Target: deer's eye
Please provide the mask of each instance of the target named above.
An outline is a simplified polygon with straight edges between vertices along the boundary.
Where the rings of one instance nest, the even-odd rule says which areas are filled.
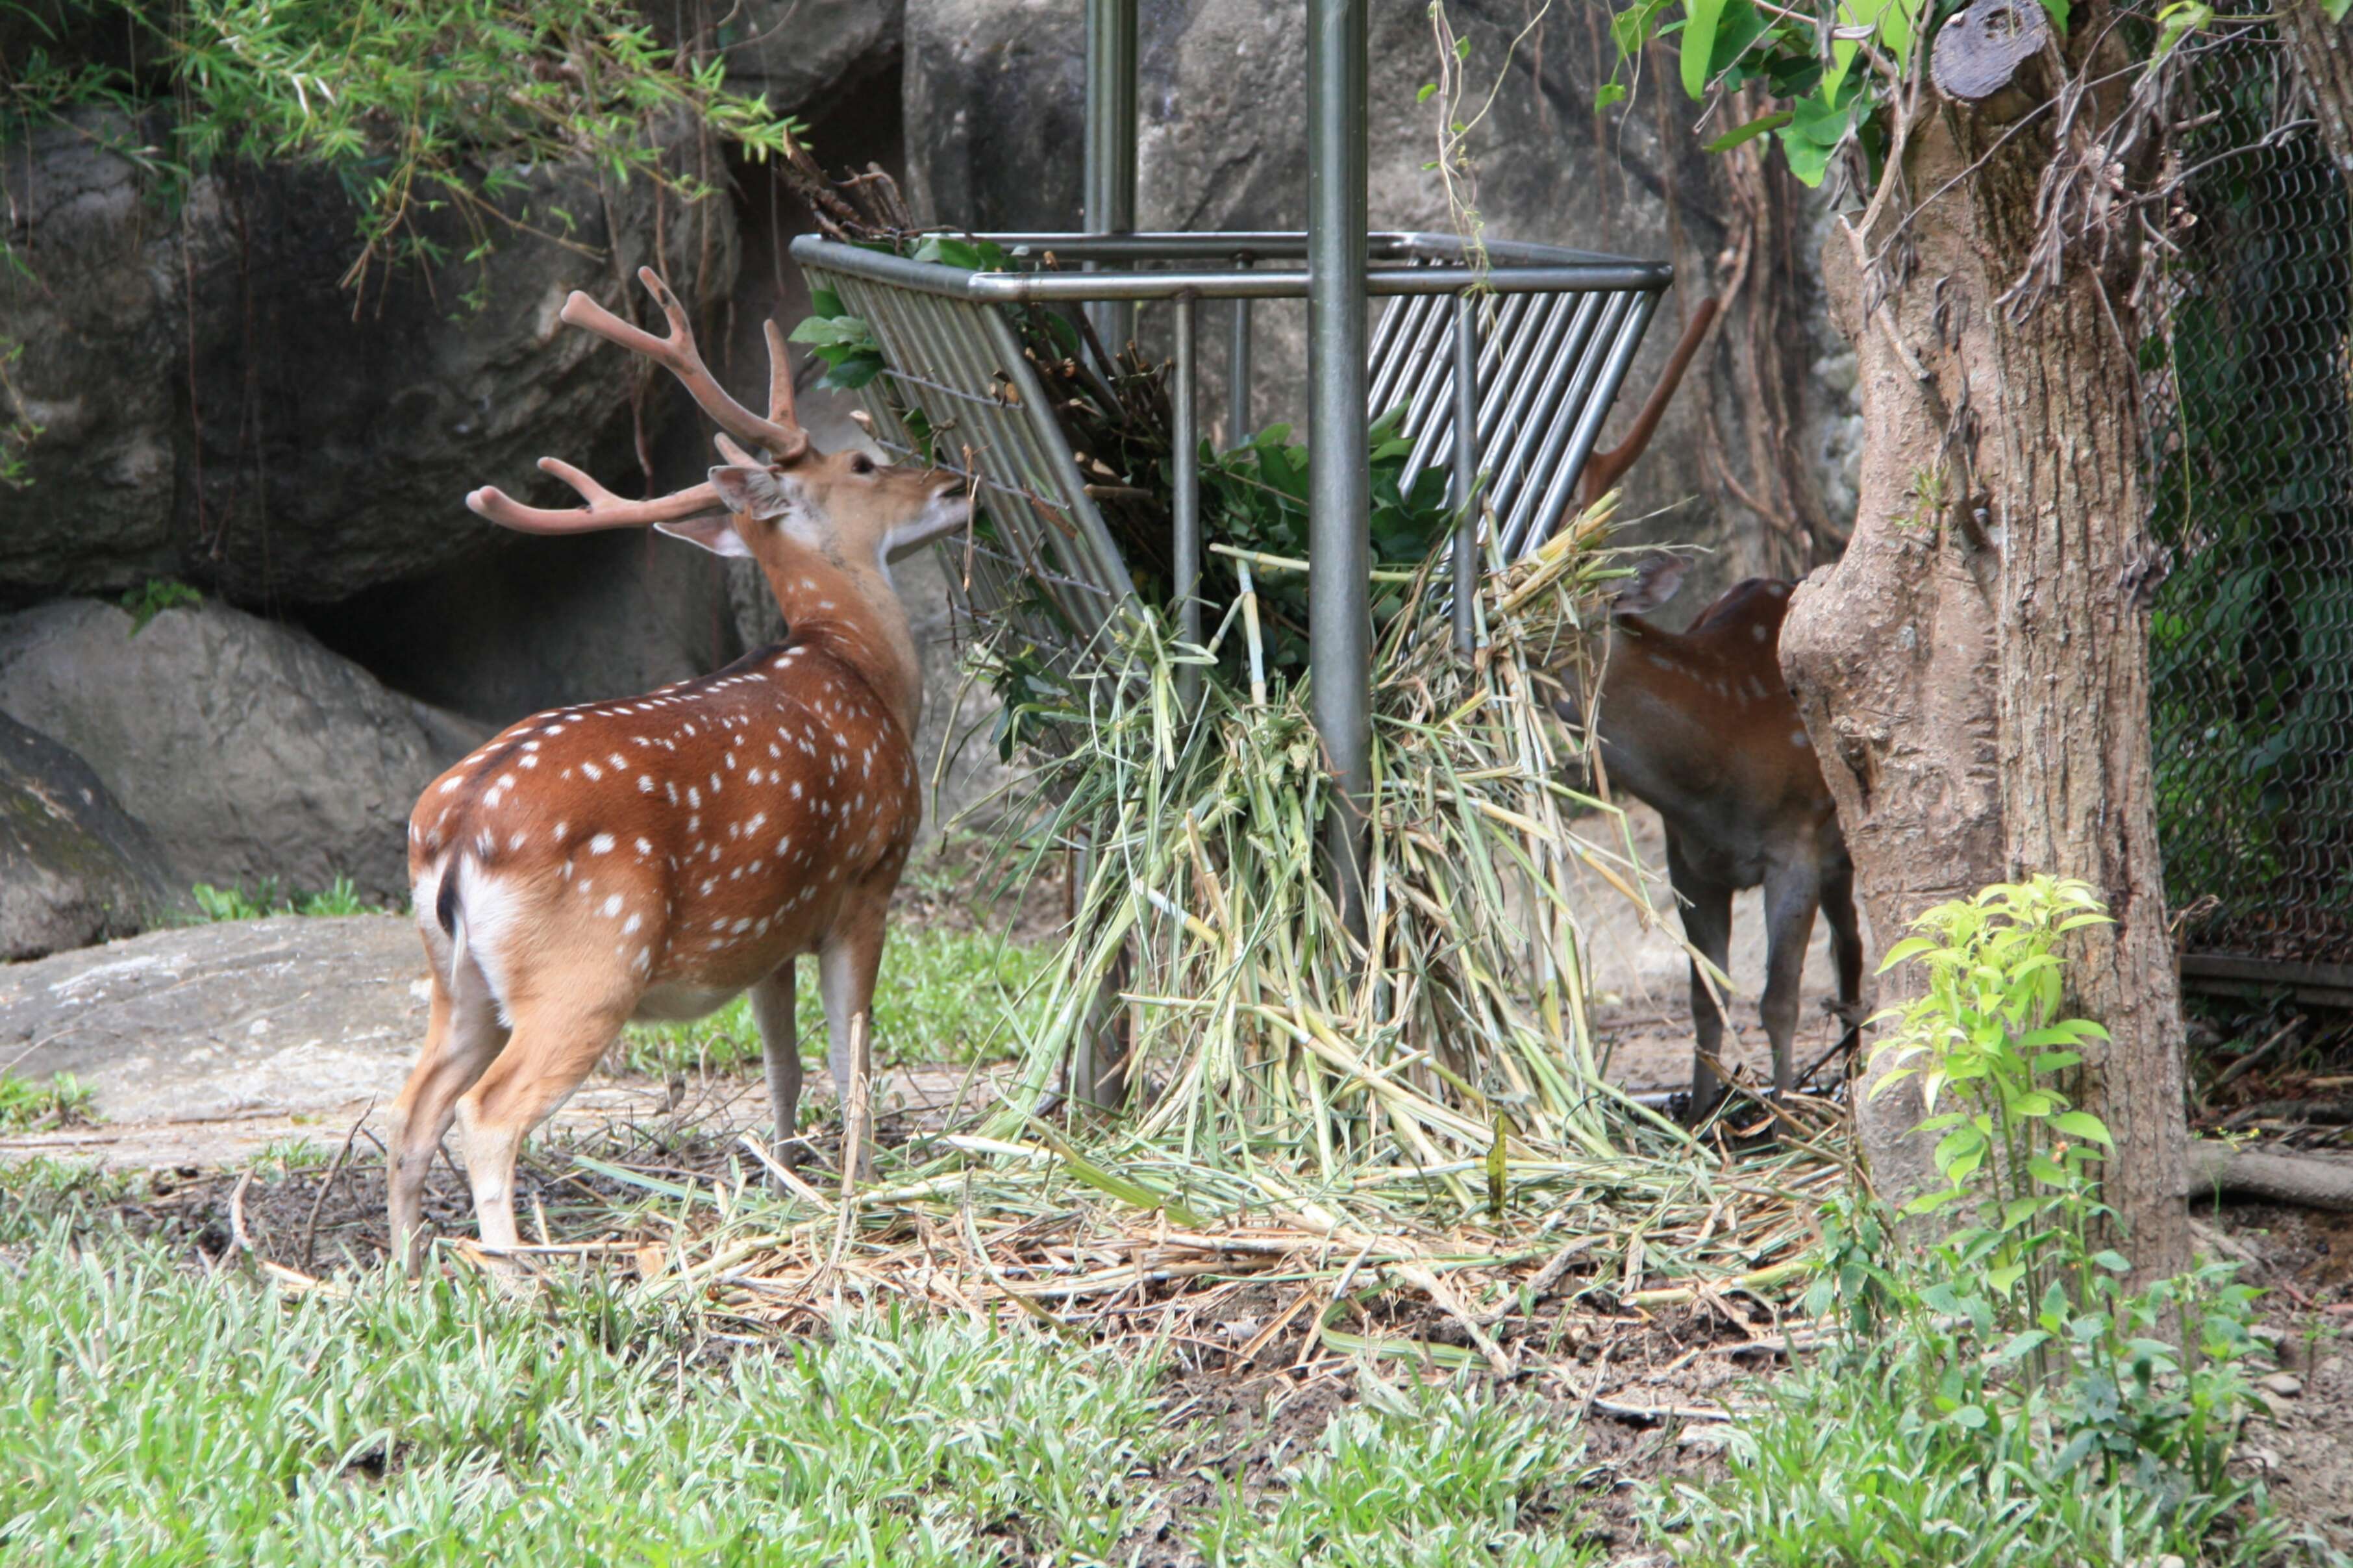
[[[875,471],[876,466],[871,459],[863,454],[856,454],[851,458],[850,468],[852,472],[859,475],[871,475]]]

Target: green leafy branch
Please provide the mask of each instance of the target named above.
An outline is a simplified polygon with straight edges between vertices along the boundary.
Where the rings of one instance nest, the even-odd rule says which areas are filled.
[[[723,85],[723,65],[660,45],[636,9],[619,0],[70,0],[56,11],[67,27],[15,61],[0,59],[0,146],[96,105],[132,114],[169,108],[165,145],[117,147],[173,185],[228,161],[283,160],[331,168],[359,209],[360,251],[343,279],[353,286],[379,265],[451,260],[450,247],[420,226],[427,214],[455,213],[466,237],[459,259],[479,265],[500,232],[526,232],[570,245],[575,216],[552,205],[536,216],[520,202],[533,165],[584,161],[619,184],[641,176],[691,203],[711,195],[712,185],[665,153],[652,129],[669,120],[692,124],[762,162],[794,152],[803,126]],[[144,56],[162,63],[144,73],[72,58],[75,28],[129,27]]]

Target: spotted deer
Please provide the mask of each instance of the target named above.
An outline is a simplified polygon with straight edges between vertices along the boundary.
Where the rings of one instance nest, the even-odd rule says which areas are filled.
[[[795,961],[816,954],[833,1075],[848,1103],[853,1020],[870,1010],[888,908],[920,821],[913,741],[922,693],[916,649],[890,579],[889,562],[961,528],[969,510],[963,484],[947,472],[881,467],[861,452],[819,454],[797,422],[784,342],[769,322],[770,392],[765,418],[731,398],[702,363],[684,310],[649,268],[638,275],[670,322],[659,339],[573,292],[560,319],[657,363],[677,376],[723,433],[708,481],[668,496],[627,501],[557,458],[539,463],[584,498],[577,510],[535,510],[486,487],[466,497],[470,510],[501,527],[544,534],[648,525],[720,554],[754,560],[782,608],[787,637],[711,675],[631,698],[542,712],[508,728],[426,788],[407,827],[414,903],[433,976],[427,1036],[394,1111],[387,1206],[396,1247],[411,1269],[421,1260],[420,1197],[430,1158],[455,1119],[483,1245],[493,1252],[517,1244],[511,1176],[522,1140],[575,1090],[629,1020],[696,1018],[748,990],[761,1036],[777,1140],[792,1135],[802,1077],[795,1033]]]
[[[1669,873],[1690,945],[1722,971],[1728,956],[1733,894],[1763,884],[1767,928],[1767,976],[1759,1011],[1772,1047],[1777,1097],[1792,1090],[1791,1042],[1799,1012],[1802,968],[1818,909],[1829,921],[1846,1045],[1858,1027],[1863,954],[1852,901],[1852,870],[1829,792],[1778,662],[1778,641],[1791,587],[1787,582],[1751,578],[1730,588],[1680,635],[1641,618],[1674,596],[1686,565],[1682,559],[1653,554],[1616,597],[1591,722],[1574,695],[1557,702],[1562,719],[1593,736],[1606,779],[1658,811],[1664,824]],[[1723,1093],[1718,1075],[1724,1014],[1694,963],[1690,987],[1696,1037],[1692,1098],[1694,1119],[1712,1110]]]

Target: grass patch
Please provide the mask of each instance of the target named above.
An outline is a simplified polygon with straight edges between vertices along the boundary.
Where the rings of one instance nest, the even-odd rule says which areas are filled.
[[[1358,1377],[1362,1404],[1338,1413],[1306,1456],[1282,1472],[1282,1489],[1254,1502],[1231,1485],[1222,1491],[1218,1514],[1201,1531],[1202,1554],[1210,1563],[1242,1568],[1289,1568],[1297,1564],[1406,1564],[1440,1568],[1469,1562],[1524,1568],[1562,1568],[1603,1561],[1577,1492],[1588,1479],[1579,1429],[1538,1402],[1476,1384],[1434,1388],[1414,1384],[1399,1388],[1366,1373]]]
[[[276,878],[263,879],[249,894],[241,884],[224,888],[206,883],[196,883],[190,890],[197,910],[194,923],[263,919],[277,916],[335,917],[385,912],[384,907],[365,901],[350,878],[338,875],[326,890],[306,893],[283,892]]]
[[[412,1563],[465,1561],[938,1563],[1100,1561],[1141,1521],[1137,1475],[1171,1444],[1150,1396],[1157,1368],[961,1321],[841,1321],[830,1344],[712,1362],[686,1321],[638,1310],[612,1288],[564,1286],[527,1308],[471,1279],[410,1287],[363,1279],[348,1299],[286,1299],[232,1279],[207,1281],[142,1244],[76,1245],[61,1226],[46,1233],[0,1274],[0,1552],[7,1560],[158,1564],[237,1561]]]
[[[1053,959],[1051,949],[1012,942],[999,936],[916,929],[898,931],[886,944],[874,999],[876,1062],[884,1065],[978,1060],[1026,1036],[1033,1022],[1036,985]],[[665,1077],[686,1071],[725,1072],[757,1068],[762,1048],[748,999],[740,998],[705,1018],[686,1023],[631,1026],[625,1037],[624,1061],[630,1070]],[[821,1062],[826,1049],[824,1014],[813,971],[805,967],[797,990],[797,1018],[804,1056]]]
[[[95,1120],[91,1109],[93,1093],[70,1075],[59,1072],[45,1081],[0,1073],[0,1132],[27,1132]]]
[[[1360,1376],[1358,1399],[1261,1489],[1198,1490],[1199,1432],[1167,1416],[1160,1357],[1130,1342],[1094,1348],[959,1317],[865,1314],[835,1319],[828,1340],[745,1351],[708,1335],[708,1321],[599,1272],[554,1278],[537,1298],[513,1301],[472,1274],[408,1287],[382,1275],[345,1275],[343,1294],[283,1295],[229,1269],[208,1277],[90,1214],[100,1191],[67,1167],[12,1170],[0,1215],[0,1560],[91,1563],[559,1562],[1091,1564],[1129,1561],[1156,1538],[1220,1564],[1572,1564],[1599,1561],[1584,1524],[1582,1444],[1554,1407],[1526,1395],[1471,1383],[1431,1388]]]

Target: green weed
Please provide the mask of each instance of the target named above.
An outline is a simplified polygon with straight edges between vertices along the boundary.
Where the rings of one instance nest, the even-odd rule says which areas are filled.
[[[1580,1432],[1539,1402],[1476,1384],[1433,1388],[1412,1383],[1399,1388],[1365,1372],[1358,1380],[1364,1403],[1335,1416],[1309,1453],[1282,1473],[1284,1489],[1256,1504],[1229,1485],[1199,1541],[1204,1558],[1221,1568],[1292,1568],[1299,1564],[1397,1565],[1508,1564],[1514,1568],[1561,1568],[1601,1561],[1576,1491],[1588,1479]]]
[[[121,606],[132,616],[132,623],[130,635],[136,637],[157,615],[168,609],[199,607],[203,602],[202,593],[187,584],[172,579],[150,579],[141,586],[125,591],[120,601]]]
[[[192,888],[192,897],[198,910],[197,923],[263,919],[274,916],[338,917],[385,911],[381,907],[368,903],[358,893],[354,883],[348,877],[337,876],[327,890],[305,894],[283,893],[276,878],[263,879],[250,894],[240,884],[224,888],[199,882]]]
[[[58,1073],[43,1081],[0,1073],[0,1131],[24,1131],[92,1120],[92,1092],[69,1074]]]
[[[2107,918],[2085,884],[2039,878],[1927,910],[1882,966],[1922,963],[1929,984],[1873,1050],[1895,1079],[1918,1078],[1947,1186],[1912,1203],[1912,1215],[1957,1215],[1955,1228],[1925,1246],[1904,1238],[1893,1215],[1868,1196],[1831,1205],[1808,1310],[1836,1325],[1826,1353],[1772,1390],[1763,1414],[1733,1430],[1730,1477],[1713,1489],[1677,1488],[1677,1517],[1661,1520],[1694,1563],[2051,1564],[2179,1559],[2208,1563],[2269,1562],[2285,1539],[2258,1488],[2230,1470],[2232,1446],[2253,1406],[2250,1377],[2267,1352],[2251,1331],[2254,1289],[2234,1281],[2235,1265],[2202,1265],[2189,1275],[2128,1289],[2129,1260],[2097,1242],[2110,1214],[2101,1203],[2094,1162],[2110,1136],[2095,1117],[2070,1107],[2052,1079],[2078,1064],[2083,1042],[2105,1037],[2095,1024],[2059,1018],[2062,938]]]

